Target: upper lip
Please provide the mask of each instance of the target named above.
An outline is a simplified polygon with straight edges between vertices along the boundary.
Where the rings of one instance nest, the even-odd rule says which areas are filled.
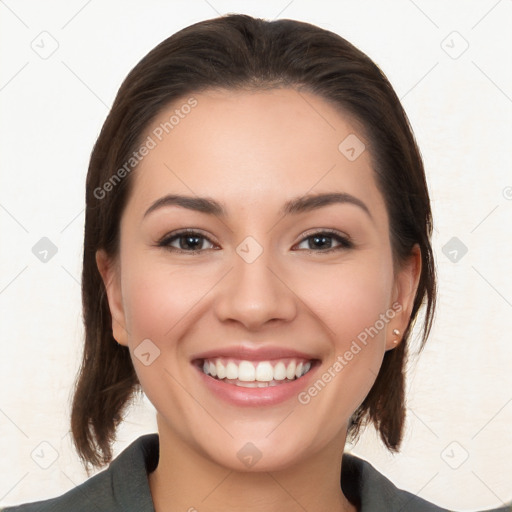
[[[268,346],[259,346],[255,347],[247,344],[242,344],[213,349],[193,355],[192,360],[207,359],[212,359],[217,357],[221,357],[244,360],[255,361],[259,361],[286,358],[294,358],[310,360],[318,359],[313,355],[290,348],[267,345]]]

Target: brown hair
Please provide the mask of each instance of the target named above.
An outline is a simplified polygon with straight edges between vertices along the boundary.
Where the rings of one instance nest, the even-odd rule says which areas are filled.
[[[390,238],[396,266],[409,256],[414,245],[419,245],[422,261],[421,274],[409,324],[398,347],[385,353],[381,369],[371,390],[352,418],[349,427],[349,438],[356,439],[363,425],[373,423],[388,449],[397,452],[402,439],[405,417],[404,388],[407,342],[421,305],[427,302],[419,351],[423,348],[432,324],[436,295],[436,278],[431,244],[432,226],[430,203],[422,160],[406,115],[390,83],[376,64],[362,52],[338,35],[310,24],[291,20],[268,21],[244,15],[227,15],[189,26],[163,41],[141,60],[128,75],[122,84],[92,152],[86,183],[86,203],[82,290],[85,341],[82,363],[75,385],[71,417],[73,440],[84,465],[102,466],[110,461],[116,430],[130,401],[141,389],[127,348],[117,344],[112,335],[112,320],[103,283],[96,265],[95,254],[99,248],[114,256],[118,250],[120,219],[130,191],[130,173],[107,192],[104,186],[129,159],[140,143],[149,124],[163,108],[178,98],[208,89],[248,90],[289,87],[314,93],[351,115],[364,128],[379,188],[384,196],[390,220]]]

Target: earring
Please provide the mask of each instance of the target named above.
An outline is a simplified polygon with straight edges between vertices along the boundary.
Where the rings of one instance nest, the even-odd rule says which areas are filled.
[[[395,336],[399,336],[400,335],[400,331],[398,329],[394,329],[393,332],[393,333]],[[393,344],[397,345],[399,341],[400,340],[397,339],[393,340]]]

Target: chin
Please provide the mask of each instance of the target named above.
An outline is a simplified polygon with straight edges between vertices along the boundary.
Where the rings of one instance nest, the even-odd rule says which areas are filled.
[[[232,471],[246,473],[274,472],[279,471],[286,470],[300,463],[304,456],[299,450],[299,445],[292,450],[286,449],[280,449],[271,443],[268,443],[260,448],[257,443],[248,441],[240,443],[240,447],[235,443],[229,447],[224,447],[223,453],[208,453],[209,458],[216,464]]]

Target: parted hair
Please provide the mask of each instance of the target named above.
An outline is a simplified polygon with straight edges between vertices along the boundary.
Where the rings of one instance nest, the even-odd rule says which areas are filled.
[[[231,14],[194,24],[177,32],[154,48],[128,73],[119,90],[91,154],[86,183],[86,202],[82,282],[82,296],[85,337],[80,368],[74,385],[71,412],[71,428],[74,444],[87,472],[90,465],[100,467],[110,462],[117,428],[141,387],[135,372],[129,349],[116,343],[112,331],[112,319],[103,282],[96,264],[96,252],[101,249],[114,258],[119,250],[120,220],[131,189],[133,171],[105,192],[105,185],[123,166],[141,143],[150,124],[161,111],[180,98],[209,89],[254,90],[287,87],[316,94],[354,119],[362,128],[378,186],[384,198],[390,221],[390,239],[396,268],[410,255],[416,244],[421,250],[421,273],[409,323],[398,346],[386,352],[375,383],[362,403],[354,413],[349,424],[348,439],[356,440],[363,426],[373,424],[389,451],[398,451],[403,437],[405,417],[405,374],[412,329],[417,318],[423,312],[417,353],[423,349],[432,325],[436,299],[436,277],[431,244],[432,220],[430,201],[422,159],[411,126],[398,97],[383,72],[369,57],[339,35],[308,23],[285,19],[269,21],[238,14]]]

